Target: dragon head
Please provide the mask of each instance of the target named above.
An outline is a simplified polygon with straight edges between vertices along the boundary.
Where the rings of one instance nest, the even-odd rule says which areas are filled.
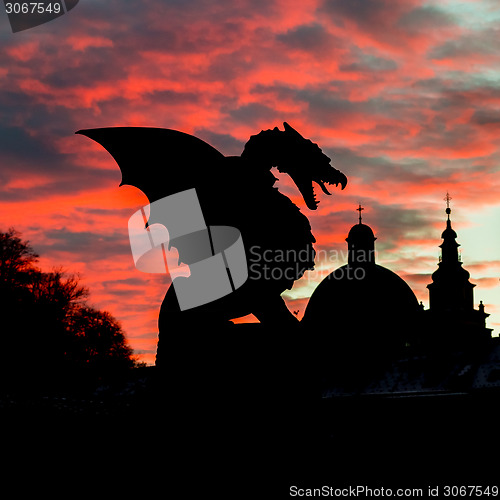
[[[288,124],[284,121],[284,126],[285,130],[282,134],[283,141],[280,161],[277,167],[280,172],[287,173],[291,178],[301,193],[308,208],[315,211],[319,203],[314,192],[313,182],[317,183],[323,192],[328,195],[332,195],[325,185],[340,185],[343,190],[347,183],[347,179],[344,174],[330,165],[331,159],[321,151],[318,145],[305,138]]]
[[[284,122],[284,131],[280,131],[277,127],[271,130],[263,130],[259,134],[252,136],[245,146],[242,157],[250,159],[266,168],[277,167],[278,171],[289,175],[299,190],[308,208],[312,210],[316,209],[319,203],[314,192],[313,182],[317,183],[325,194],[330,195],[326,185],[341,185],[343,190],[348,182],[345,175],[331,166],[329,157],[324,154],[317,144],[305,138],[288,124]]]

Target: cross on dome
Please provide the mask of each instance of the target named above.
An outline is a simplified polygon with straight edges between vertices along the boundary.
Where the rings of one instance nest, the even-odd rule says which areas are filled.
[[[449,221],[451,211],[450,204],[450,200],[452,199],[448,191],[444,199],[445,200],[447,204],[446,213],[448,215],[448,219]]]
[[[361,205],[360,203],[359,206],[356,210],[359,212],[359,222],[361,225],[362,221],[362,215],[361,213],[363,209],[364,211],[364,209]]]

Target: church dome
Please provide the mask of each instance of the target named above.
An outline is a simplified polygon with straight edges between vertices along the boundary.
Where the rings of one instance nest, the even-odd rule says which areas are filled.
[[[317,286],[310,298],[301,323],[316,331],[320,331],[348,349],[383,350],[403,347],[408,340],[414,319],[420,310],[416,296],[406,282],[395,273],[388,269],[375,263],[374,246],[375,237],[371,228],[360,222],[351,229],[347,239],[349,250],[349,262],[333,271]],[[373,251],[373,257],[369,261],[353,258],[353,247],[362,252]]]
[[[304,321],[311,322],[324,322],[328,317],[332,317],[332,325],[340,319],[342,323],[350,323],[350,330],[354,327],[356,323],[364,323],[372,329],[381,326],[378,320],[387,325],[391,317],[416,311],[419,307],[417,298],[406,282],[391,270],[377,264],[367,267],[352,267],[347,264],[338,268],[327,276],[316,288],[310,298],[304,316]]]
[[[349,232],[346,241],[355,243],[367,242],[372,242],[376,240],[373,231],[369,226],[362,223],[360,223],[353,226]]]
[[[412,317],[419,309],[418,300],[408,284],[394,272],[382,266],[375,264],[364,268],[345,265],[340,267],[327,276],[316,288],[310,298],[302,320],[304,324],[328,328],[328,333],[337,336],[352,336],[369,343],[405,344],[402,333],[407,330]],[[351,339],[356,343],[356,338]]]

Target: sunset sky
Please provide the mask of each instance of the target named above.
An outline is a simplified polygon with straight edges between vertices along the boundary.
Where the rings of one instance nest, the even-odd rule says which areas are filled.
[[[156,350],[158,310],[169,282],[167,277],[142,273],[134,268],[126,227],[130,216],[149,200],[133,186],[118,187],[122,176],[112,156],[88,138],[73,133],[80,129],[114,126],[147,126],[171,128],[194,134],[228,155],[239,155],[251,134],[289,122],[299,133],[317,143],[349,180],[347,188],[328,197],[321,194],[318,211],[309,211],[290,182],[280,175],[279,185],[309,218],[317,243],[317,270],[304,276],[285,296],[290,308],[302,315],[313,288],[330,271],[345,263],[346,235],[357,219],[357,203],[364,205],[363,221],[372,227],[377,237],[377,262],[400,274],[428,308],[428,283],[437,266],[441,233],[445,227],[445,194],[450,192],[453,227],[458,234],[464,265],[475,284],[475,308],[481,299],[490,315],[488,325],[498,335],[500,328],[500,4],[497,0],[166,0],[81,0],[73,10],[52,22],[13,34],[2,4],[0,21],[0,232],[14,226],[41,256],[40,265],[45,271],[56,265],[80,274],[90,293],[90,303],[113,314],[121,322],[129,342],[140,359],[153,364]],[[332,329],[337,313],[332,309]]]

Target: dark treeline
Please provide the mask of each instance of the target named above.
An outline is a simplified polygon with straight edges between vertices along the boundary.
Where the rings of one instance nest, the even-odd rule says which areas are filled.
[[[78,276],[69,274],[58,268],[46,273],[37,266],[39,257],[27,240],[23,241],[20,234],[12,227],[5,232],[0,232],[0,338],[2,353],[0,364],[1,376],[0,387],[3,391],[22,390],[56,390],[94,385],[134,367],[136,363],[119,322],[107,312],[98,310],[88,305],[89,290],[81,284]]]

